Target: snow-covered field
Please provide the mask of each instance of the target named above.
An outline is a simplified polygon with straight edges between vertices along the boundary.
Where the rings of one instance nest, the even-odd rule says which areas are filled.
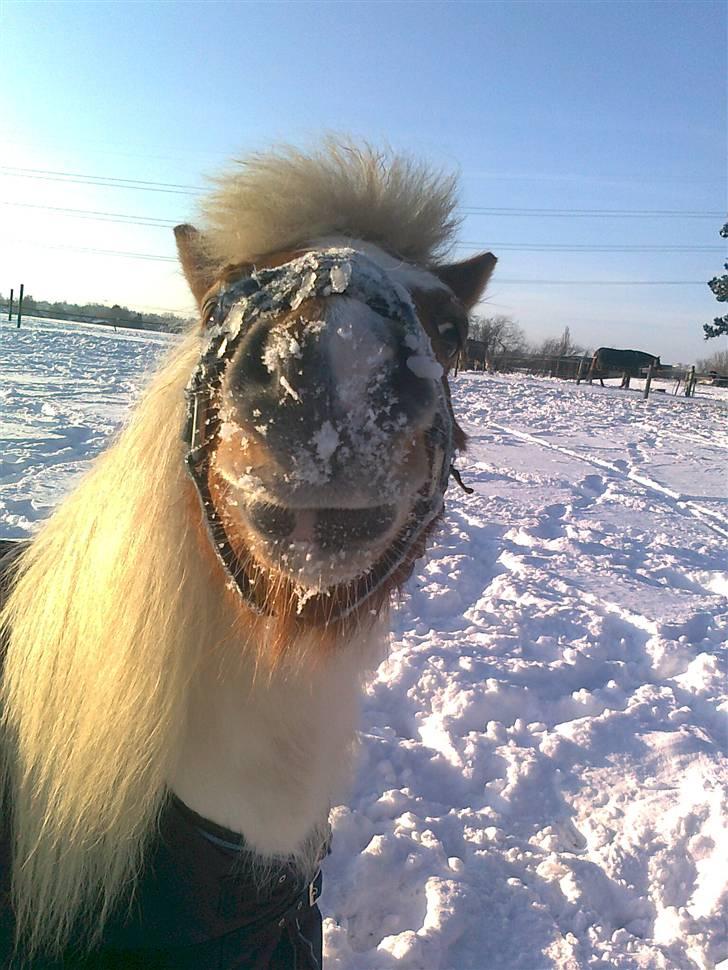
[[[726,915],[728,872],[728,700],[726,696],[728,561],[728,410],[719,393],[700,390],[694,400],[656,393],[645,403],[640,394],[527,377],[463,374],[454,383],[454,404],[471,441],[459,469],[476,492],[470,496],[451,485],[446,523],[394,614],[393,648],[368,689],[363,719],[360,769],[349,805],[333,809],[334,853],[327,862],[324,897],[327,970],[568,970],[622,968],[708,970],[728,958]],[[171,337],[29,321],[21,331],[0,325],[0,536],[31,534],[122,420],[145,373]]]

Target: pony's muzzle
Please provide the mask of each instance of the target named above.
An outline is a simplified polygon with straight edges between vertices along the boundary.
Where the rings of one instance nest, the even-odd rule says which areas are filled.
[[[223,420],[213,465],[235,530],[255,557],[312,585],[338,582],[366,572],[386,551],[405,526],[422,489],[427,488],[432,476],[432,458],[426,442],[441,400],[437,385],[440,373],[427,345],[418,344],[400,323],[388,319],[361,302],[345,297],[332,297],[324,301],[312,300],[288,315],[258,319],[241,340],[222,383],[220,415]]]

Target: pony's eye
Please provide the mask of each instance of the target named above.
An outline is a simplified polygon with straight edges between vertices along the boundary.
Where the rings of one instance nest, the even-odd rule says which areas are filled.
[[[201,318],[203,322],[203,325],[207,326],[210,322],[216,308],[217,300],[217,293],[215,296],[207,299],[203,304],[201,311]]]
[[[447,358],[452,358],[458,353],[462,346],[462,341],[460,329],[457,324],[451,321],[447,321],[437,326],[439,341]]]

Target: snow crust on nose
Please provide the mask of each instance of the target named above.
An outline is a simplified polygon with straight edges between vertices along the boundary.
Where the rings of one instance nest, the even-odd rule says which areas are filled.
[[[371,392],[383,383],[390,374],[394,364],[395,352],[392,343],[383,338],[385,324],[382,317],[364,303],[347,297],[330,298],[326,313],[327,323],[327,348],[331,380],[339,406],[343,410],[357,409],[366,403]]]

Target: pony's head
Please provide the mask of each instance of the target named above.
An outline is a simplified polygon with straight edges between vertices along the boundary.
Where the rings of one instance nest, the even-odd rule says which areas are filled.
[[[433,250],[448,237],[454,201],[450,182],[400,159],[387,160],[371,151],[329,147],[327,154],[306,157],[290,151],[255,158],[223,179],[206,206],[208,227],[201,232],[186,224],[175,230],[181,262],[202,314],[202,353],[188,387],[188,466],[201,500],[209,543],[249,608],[300,625],[336,625],[375,612],[408,575],[441,511],[454,451],[465,444],[451,407],[447,373],[466,339],[469,309],[481,294],[496,261],[489,252],[458,264],[437,263]],[[338,199],[321,198],[324,214],[316,210],[316,196],[329,189]]]

